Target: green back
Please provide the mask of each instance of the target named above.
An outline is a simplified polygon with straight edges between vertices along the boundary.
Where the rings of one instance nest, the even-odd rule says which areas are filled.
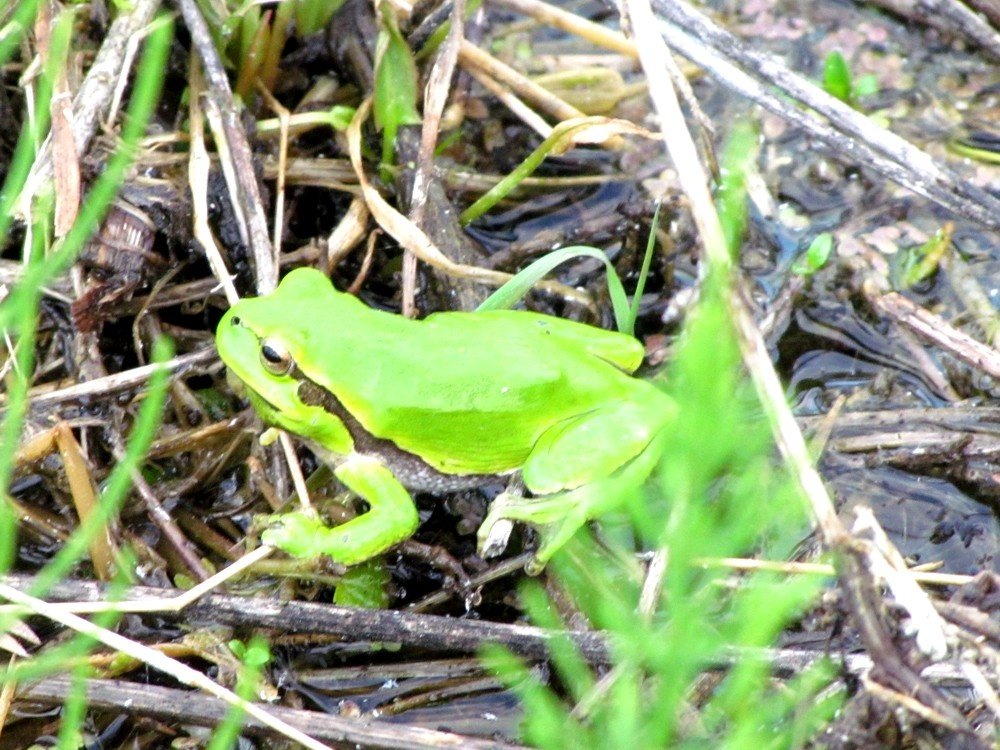
[[[333,393],[368,431],[418,455],[437,469],[451,473],[496,473],[521,466],[541,434],[559,420],[573,418],[615,400],[624,399],[650,386],[629,376],[618,367],[633,370],[641,359],[641,344],[631,337],[543,315],[514,311],[437,313],[420,322],[372,309],[355,298],[334,290],[322,273],[300,269],[288,275],[272,296],[240,302],[241,315],[252,319],[261,336],[280,335],[305,375]]]

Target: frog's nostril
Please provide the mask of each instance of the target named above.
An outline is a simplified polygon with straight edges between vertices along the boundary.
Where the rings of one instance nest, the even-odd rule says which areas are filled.
[[[241,319],[237,316],[233,316],[231,320],[232,325],[237,326],[241,325]]]

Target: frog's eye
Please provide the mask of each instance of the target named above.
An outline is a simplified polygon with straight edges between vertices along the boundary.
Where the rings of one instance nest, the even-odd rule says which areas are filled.
[[[266,370],[275,375],[285,375],[291,370],[293,363],[292,357],[285,346],[279,341],[272,339],[266,339],[261,343],[260,352],[260,357],[261,363]]]

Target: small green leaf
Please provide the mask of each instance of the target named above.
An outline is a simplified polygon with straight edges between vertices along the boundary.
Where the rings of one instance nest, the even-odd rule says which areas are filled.
[[[337,130],[343,132],[347,129],[356,112],[355,108],[344,105],[334,105],[329,112],[330,125]]]
[[[316,33],[322,30],[334,14],[343,4],[342,0],[298,0],[295,4],[295,15],[296,31],[298,35],[304,36]]]
[[[746,176],[753,169],[758,153],[758,132],[754,124],[748,120],[737,122],[726,142],[721,160],[720,179],[715,199],[720,222],[729,255],[733,259],[737,258],[747,222]]]
[[[656,241],[656,229],[659,225],[660,210],[662,205],[659,201],[655,208],[647,239],[647,243],[633,298],[629,310],[627,321],[624,325],[618,323],[620,332],[633,333],[641,299],[650,270],[653,257],[655,253]]]
[[[923,244],[900,253],[900,260],[895,269],[896,273],[892,274],[895,287],[902,289],[908,289],[936,273],[941,260],[950,247],[954,225],[949,221]]]
[[[825,59],[823,71],[823,87],[826,92],[846,103],[850,103],[852,92],[852,85],[851,76],[847,62],[839,51],[833,51]]]
[[[854,82],[853,93],[854,98],[874,95],[879,91],[880,87],[877,76],[873,72],[860,77]]]
[[[828,233],[822,233],[813,239],[803,256],[792,265],[792,273],[804,276],[810,276],[826,265],[833,250],[833,236]]]
[[[238,659],[242,660],[246,653],[246,647],[244,643],[237,639],[232,639],[227,644],[230,650]]]
[[[351,606],[370,609],[386,609],[389,604],[389,591],[390,577],[384,556],[379,556],[347,569],[337,586],[334,595],[334,603],[341,606]]]

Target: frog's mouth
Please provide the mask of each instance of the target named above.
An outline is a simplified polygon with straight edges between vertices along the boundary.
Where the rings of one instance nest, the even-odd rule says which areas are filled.
[[[249,385],[234,371],[232,367],[227,367],[227,381],[235,394],[241,398],[249,400],[254,408],[266,422],[275,423],[274,415],[279,413],[278,407]]]
[[[246,398],[251,390],[241,378],[233,371],[232,367],[227,367],[227,382],[233,393],[242,398]]]

